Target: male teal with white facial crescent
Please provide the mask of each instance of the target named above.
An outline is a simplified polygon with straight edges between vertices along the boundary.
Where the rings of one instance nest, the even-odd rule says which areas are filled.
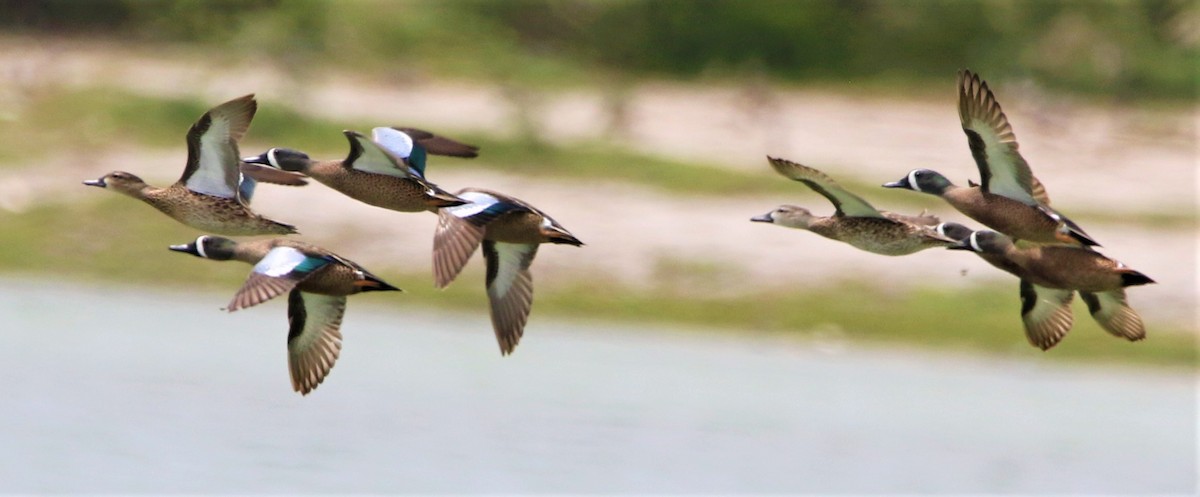
[[[987,84],[974,74],[965,70],[958,74],[958,101],[960,121],[981,176],[980,185],[956,186],[940,173],[926,169],[912,170],[902,179],[882,185],[891,188],[903,188],[938,196],[968,217],[1016,239],[1042,243],[1099,246],[1078,225],[1049,206],[1049,199],[1042,184],[1034,177],[1028,164],[1021,155],[1012,128]]]
[[[1019,248],[1007,235],[990,230],[974,231],[956,226],[947,226],[943,230],[961,239],[952,249],[973,251],[993,266],[1017,276],[1020,280],[1021,311],[1027,337],[1031,344],[1045,350],[1055,346],[1073,326],[1073,317],[1070,305],[1077,290],[1086,304],[1090,313],[1100,326],[1112,335],[1134,341],[1145,339],[1146,333],[1141,317],[1129,306],[1125,294],[1125,287],[1155,283],[1151,278],[1089,248],[1063,245],[1037,245]]]
[[[239,242],[217,236],[201,236],[190,244],[169,246],[170,250],[218,261],[237,260],[255,265],[249,277],[226,307],[230,312],[258,304],[288,292],[289,333],[287,338],[289,370],[294,390],[306,395],[324,381],[340,354],[342,339],[340,328],[348,296],[362,292],[379,291],[399,291],[357,264],[325,249],[302,242],[280,238]]]

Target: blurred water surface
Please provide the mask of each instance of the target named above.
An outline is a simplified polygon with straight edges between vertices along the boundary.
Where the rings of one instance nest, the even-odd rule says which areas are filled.
[[[165,493],[408,493],[637,492],[641,493],[1018,492],[1192,493],[1196,490],[1197,380],[1192,372],[1010,361],[932,352],[890,352],[853,346],[826,347],[801,341],[550,321],[535,315],[514,357],[498,356],[482,299],[477,312],[454,314],[413,309],[401,294],[354,297],[342,329],[346,338],[342,357],[326,383],[307,399],[290,392],[285,363],[286,299],[229,315],[218,310],[230,295],[119,289],[0,279],[0,359],[9,371],[0,389],[0,493]]]

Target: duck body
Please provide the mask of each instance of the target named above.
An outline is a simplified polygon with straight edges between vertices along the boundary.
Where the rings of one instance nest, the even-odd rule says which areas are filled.
[[[228,198],[197,193],[189,190],[183,184],[177,183],[165,188],[146,187],[130,195],[143,201],[163,213],[181,223],[205,232],[229,236],[282,235],[298,233],[295,226],[272,220],[255,213],[236,198]]]
[[[411,179],[367,172],[344,167],[341,161],[322,161],[314,163],[302,172],[319,182],[352,198],[373,206],[401,212],[436,212],[437,208],[459,205],[463,202],[451,194],[430,183]]]
[[[400,212],[436,212],[438,208],[460,205],[465,202],[424,178],[424,166],[427,153],[455,154],[461,157],[473,157],[475,148],[424,132],[427,141],[432,147],[429,151],[404,131],[394,128],[378,127],[373,130],[371,139],[355,131],[343,131],[351,147],[347,157],[341,160],[315,161],[303,152],[285,148],[272,148],[258,156],[243,158],[248,163],[267,165],[280,169],[304,174],[345,195],[370,205]],[[408,133],[419,133],[414,129],[408,129]],[[410,157],[416,165],[410,165]]]
[[[969,187],[951,186],[938,196],[964,215],[988,227],[1017,239],[1040,243],[1057,244],[1079,244],[1084,243],[1064,231],[1064,219],[1055,212],[1044,207],[1036,205],[1029,205],[1007,197],[988,192],[977,186]]]

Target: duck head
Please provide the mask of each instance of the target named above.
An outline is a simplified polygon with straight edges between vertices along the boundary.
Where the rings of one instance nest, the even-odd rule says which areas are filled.
[[[916,169],[911,171],[903,178],[897,181],[886,183],[881,186],[891,188],[902,188],[935,195],[940,195],[953,185],[947,178],[938,172],[927,169]]]
[[[305,172],[313,160],[306,154],[297,150],[286,148],[275,147],[270,149],[258,156],[241,158],[243,162],[266,165],[286,171],[297,172]]]
[[[970,233],[970,235],[962,239],[955,245],[946,248],[953,250],[970,250],[980,254],[1003,254],[1005,251],[1014,246],[1012,239],[1005,235],[991,230],[981,230]]]
[[[88,180],[83,182],[84,185],[109,189],[132,196],[136,196],[144,189],[148,186],[141,178],[133,174],[122,171],[113,171],[95,180]]]
[[[763,222],[770,223],[792,228],[803,229],[808,229],[814,217],[808,209],[792,205],[782,205],[765,214],[751,218],[751,222]]]
[[[194,241],[188,244],[180,245],[170,245],[169,249],[173,251],[191,254],[198,257],[222,261],[232,259],[237,242],[223,237],[205,235],[199,237]]]

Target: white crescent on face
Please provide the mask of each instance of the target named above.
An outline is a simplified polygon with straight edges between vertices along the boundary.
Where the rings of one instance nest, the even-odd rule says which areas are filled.
[[[972,249],[977,252],[982,253],[983,251],[979,244],[978,245],[977,236],[979,233],[978,231],[972,233],[969,239]]]
[[[208,239],[208,235],[203,235],[198,237],[195,241],[196,249],[199,255],[203,258],[207,258],[204,248],[204,242]]]

